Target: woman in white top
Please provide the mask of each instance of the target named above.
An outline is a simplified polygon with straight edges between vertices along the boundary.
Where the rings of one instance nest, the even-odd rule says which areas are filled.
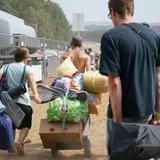
[[[21,80],[23,73],[24,72],[24,82],[27,89],[26,93],[23,94],[18,97],[13,99],[20,108],[24,111],[25,115],[25,116],[19,128],[16,128],[13,124],[13,130],[18,129],[20,130],[19,135],[17,142],[15,142],[15,146],[18,154],[24,154],[24,148],[23,150],[24,141],[27,136],[32,124],[32,115],[33,111],[31,107],[31,102],[28,90],[28,82],[33,93],[34,99],[36,103],[41,103],[41,99],[40,99],[37,91],[37,87],[33,74],[32,69],[28,64],[27,66],[27,61],[29,57],[29,52],[27,48],[23,47],[17,47],[14,56],[15,62],[10,64],[9,64],[6,75],[7,83],[10,89],[17,87],[21,82]],[[6,67],[5,64],[0,70],[0,80]],[[24,67],[25,67],[25,71],[24,71]]]

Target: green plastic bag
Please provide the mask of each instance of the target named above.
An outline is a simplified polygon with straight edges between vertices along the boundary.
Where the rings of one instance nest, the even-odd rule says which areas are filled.
[[[56,99],[49,102],[49,107],[47,111],[47,116],[48,122],[57,121],[63,121],[64,116],[65,114],[66,121],[69,122],[79,122],[83,120],[87,117],[88,113],[88,106],[87,102],[80,101],[75,99],[66,99],[67,108],[67,112],[65,112],[63,111],[64,99],[62,98],[56,98]]]

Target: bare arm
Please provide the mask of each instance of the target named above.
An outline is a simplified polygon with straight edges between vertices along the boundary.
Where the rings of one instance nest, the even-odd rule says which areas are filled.
[[[150,122],[156,125],[160,125],[160,67],[157,67],[156,80],[156,107],[155,111],[156,111],[154,114],[153,120]]]
[[[121,82],[120,77],[116,77],[110,76],[108,77],[109,93],[110,99],[112,108],[113,116],[113,121],[116,122],[121,122],[122,120],[122,93]]]
[[[156,85],[156,89],[157,93],[156,98],[156,112],[160,112],[160,67],[158,67],[157,70]]]
[[[38,94],[37,87],[37,85],[34,79],[33,73],[29,73],[28,75],[27,73],[27,78],[30,86],[33,93],[34,99],[36,103],[41,103],[41,100]]]
[[[86,71],[90,71],[91,69],[91,63],[90,65],[91,61],[90,63],[90,58],[91,57],[87,56],[86,61],[86,65],[85,69]]]

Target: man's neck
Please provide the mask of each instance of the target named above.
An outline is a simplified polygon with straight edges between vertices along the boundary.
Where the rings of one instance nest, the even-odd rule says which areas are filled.
[[[133,23],[133,21],[132,16],[130,16],[126,15],[125,18],[121,19],[123,18],[119,18],[117,21],[116,27],[117,26],[118,26],[124,23],[128,24],[129,23]]]
[[[77,56],[78,53],[79,55],[80,49],[79,47],[76,47],[71,49],[73,50],[70,52],[70,55],[73,59],[73,57]]]

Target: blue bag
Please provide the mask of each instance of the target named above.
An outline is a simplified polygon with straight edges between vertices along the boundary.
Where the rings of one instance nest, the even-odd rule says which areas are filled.
[[[0,149],[5,150],[7,150],[11,148],[14,144],[14,138],[13,133],[12,122],[10,118],[7,114],[3,113],[0,113]]]

